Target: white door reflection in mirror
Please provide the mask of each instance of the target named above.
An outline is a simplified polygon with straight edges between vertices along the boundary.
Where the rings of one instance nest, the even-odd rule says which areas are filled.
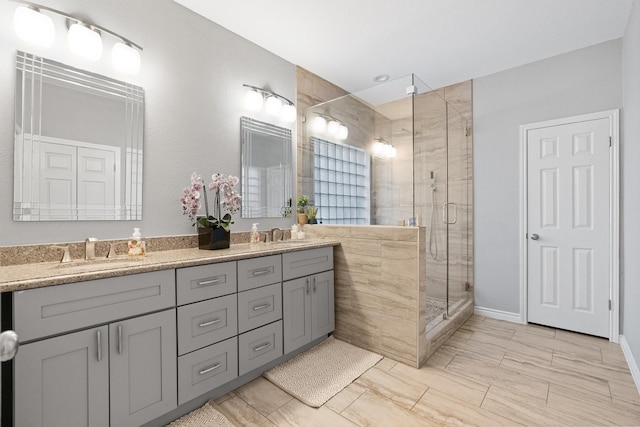
[[[14,196],[13,217],[14,221],[121,220],[138,220],[142,218],[142,175],[144,95],[142,88],[23,52],[18,52],[16,67],[14,174]]]

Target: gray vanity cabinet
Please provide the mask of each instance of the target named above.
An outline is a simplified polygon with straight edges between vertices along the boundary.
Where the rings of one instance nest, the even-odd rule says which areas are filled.
[[[43,426],[68,427],[104,427],[109,427],[109,385],[108,326],[103,326],[36,342],[21,346],[14,365],[15,379],[15,402],[14,425],[39,427]]]
[[[64,335],[23,345],[15,362],[15,426],[52,426],[69,427],[76,426],[109,426],[109,418],[113,427],[138,426],[152,420],[177,407],[175,340],[175,309],[138,317],[100,327]]]
[[[14,292],[14,327],[26,338],[14,360],[14,425],[37,427],[44,426],[139,426],[177,408],[176,322],[174,270],[167,270]]]
[[[161,312],[142,316],[109,325],[109,340],[111,425],[120,427],[139,426],[177,408],[177,386],[176,331],[176,314],[174,309]]]
[[[320,337],[329,333],[335,329],[334,312],[334,288],[333,257],[332,248],[316,249],[283,254],[283,274],[285,278],[292,278],[299,274],[306,274],[306,276],[291,279],[283,282],[283,309],[284,353],[288,353]]]

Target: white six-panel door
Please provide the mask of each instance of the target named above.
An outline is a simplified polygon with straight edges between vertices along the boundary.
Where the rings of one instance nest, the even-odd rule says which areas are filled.
[[[530,129],[526,133],[527,155],[527,310],[529,322],[605,337],[610,335],[610,229],[611,224],[610,135],[611,124],[608,117],[591,120]]]

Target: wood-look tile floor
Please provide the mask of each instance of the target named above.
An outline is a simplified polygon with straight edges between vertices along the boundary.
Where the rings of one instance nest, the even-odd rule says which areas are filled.
[[[216,400],[218,408],[235,424],[243,426],[417,426],[444,425],[509,426],[573,426],[606,425],[640,426],[640,397],[620,347],[606,340],[540,326],[515,324],[474,315],[419,370],[385,358],[320,408],[310,408],[279,389],[262,377]]]

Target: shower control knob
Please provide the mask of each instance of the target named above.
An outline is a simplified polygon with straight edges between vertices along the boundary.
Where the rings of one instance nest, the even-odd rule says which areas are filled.
[[[539,235],[537,234],[532,234],[531,237],[532,240],[537,240],[539,239]]]

